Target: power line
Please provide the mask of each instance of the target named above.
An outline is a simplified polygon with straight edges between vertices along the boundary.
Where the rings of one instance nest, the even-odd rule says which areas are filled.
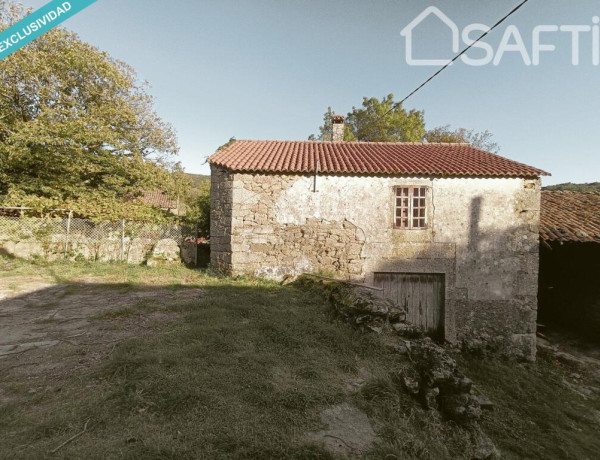
[[[530,0],[524,0],[506,15],[492,26],[489,30],[485,32],[477,39],[458,54],[449,62],[442,67],[431,76],[424,82],[399,102],[395,104],[393,108],[389,110],[386,114],[390,112],[404,103],[408,99],[429,83],[432,80],[463,55],[478,42],[482,40],[486,36],[510,17],[526,4]]]

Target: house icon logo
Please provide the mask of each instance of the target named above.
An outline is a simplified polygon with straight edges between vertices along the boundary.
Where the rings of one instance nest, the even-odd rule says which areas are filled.
[[[450,63],[451,59],[413,59],[413,30],[421,23],[431,15],[438,17],[452,32],[452,50],[455,54],[459,52],[459,41],[460,35],[458,27],[449,17],[436,7],[432,6],[427,8],[402,30],[401,34],[405,39],[406,61],[409,65],[420,66],[442,66]]]

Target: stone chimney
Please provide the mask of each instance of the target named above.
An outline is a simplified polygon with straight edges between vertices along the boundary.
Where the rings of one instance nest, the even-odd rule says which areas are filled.
[[[343,115],[333,115],[332,120],[332,142],[341,142],[344,140],[345,120]]]

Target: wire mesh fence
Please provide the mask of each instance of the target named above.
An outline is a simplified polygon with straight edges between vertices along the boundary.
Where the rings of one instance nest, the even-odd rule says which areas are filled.
[[[38,258],[53,260],[60,258],[80,260],[103,261],[125,261],[131,263],[142,263],[154,257],[174,259],[176,253],[185,263],[197,264],[197,253],[198,233],[197,226],[133,221],[127,220],[96,222],[88,219],[74,218],[71,211],[57,211],[46,217],[27,216],[27,208],[0,208],[0,251],[7,255],[27,259]]]

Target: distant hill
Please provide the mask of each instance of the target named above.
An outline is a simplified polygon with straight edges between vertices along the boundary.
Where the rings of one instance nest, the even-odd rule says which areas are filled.
[[[192,185],[191,184],[192,189],[195,189],[199,187],[202,183],[210,181],[210,175],[206,175],[196,174],[187,173],[187,176],[191,179]]]
[[[591,192],[600,192],[600,182],[596,182],[592,183],[580,184],[568,183],[560,184],[549,186],[543,188],[544,190],[557,191],[568,191]]]
[[[185,194],[183,198],[185,204],[191,206],[198,201],[201,197],[205,197],[209,196],[210,184],[210,175],[194,174],[186,173],[191,182],[189,190]]]

